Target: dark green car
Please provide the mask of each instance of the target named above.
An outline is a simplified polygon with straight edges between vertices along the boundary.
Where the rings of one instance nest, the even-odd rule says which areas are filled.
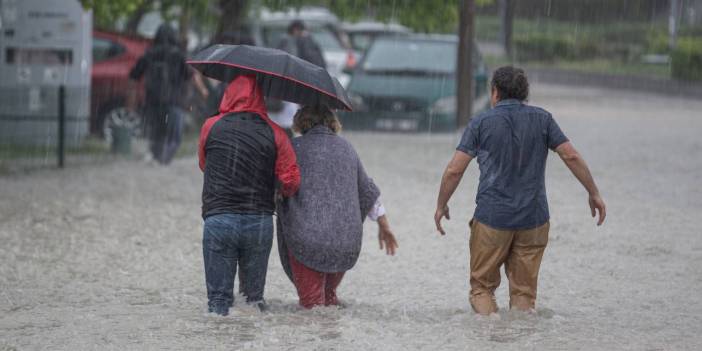
[[[458,41],[457,36],[447,35],[413,35],[405,37],[382,37],[375,40],[354,72],[347,89],[354,108],[353,112],[339,113],[345,129],[365,129],[407,131],[446,131],[455,130],[456,122],[456,61]],[[488,98],[486,66],[475,49],[474,64],[475,90],[474,111],[478,111],[486,107]]]

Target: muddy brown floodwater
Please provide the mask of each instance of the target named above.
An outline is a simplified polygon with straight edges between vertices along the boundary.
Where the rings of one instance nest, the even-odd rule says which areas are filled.
[[[271,255],[266,296],[272,310],[264,316],[238,302],[228,318],[207,315],[201,244],[200,194],[202,178],[194,156],[178,160],[167,168],[131,161],[5,176],[0,181],[0,349],[96,350],[154,349],[365,350],[453,350],[476,349],[521,350],[702,350],[702,137],[702,101],[596,89],[536,84],[531,102],[550,110],[591,166],[608,206],[608,221],[599,229],[589,215],[585,192],[554,153],[549,156],[547,184],[552,216],[550,239],[541,270],[537,313],[533,315],[512,314],[502,310],[496,318],[474,317],[468,305],[467,223],[472,213],[478,172],[472,164],[451,204],[453,219],[446,224],[448,235],[441,238],[434,230],[432,219],[440,175],[458,140],[458,134],[417,134],[346,133],[383,192],[388,215],[401,246],[397,256],[390,258],[378,250],[374,223],[367,223],[363,252],[357,265],[346,277],[338,291],[346,309],[297,310],[295,290],[282,271],[275,248]],[[498,292],[498,304],[507,305],[505,278]]]

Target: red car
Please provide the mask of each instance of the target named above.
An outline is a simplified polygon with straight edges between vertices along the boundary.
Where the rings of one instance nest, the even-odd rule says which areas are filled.
[[[115,125],[122,125],[137,130],[140,125],[140,120],[132,114],[128,113],[125,109],[129,86],[129,72],[136,62],[144,53],[150,45],[151,41],[144,38],[103,31],[93,31],[93,61],[91,81],[91,109],[90,132],[95,135],[104,136],[109,139],[111,135],[111,127]],[[138,107],[142,105],[144,100],[143,82],[138,85],[137,98]]]

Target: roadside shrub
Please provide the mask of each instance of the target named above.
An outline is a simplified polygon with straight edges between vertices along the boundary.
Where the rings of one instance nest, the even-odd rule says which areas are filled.
[[[518,61],[554,61],[559,59],[568,60],[583,60],[597,57],[602,53],[603,48],[599,41],[589,36],[581,36],[574,38],[573,36],[565,34],[530,34],[532,35],[517,37],[514,41],[514,45]]]
[[[655,54],[670,54],[669,37],[668,33],[662,30],[652,31],[647,34],[647,43],[646,48],[648,53]]]
[[[644,47],[641,45],[633,43],[632,44],[622,43],[608,43],[600,45],[599,57],[605,58],[621,62],[632,62],[637,61],[644,52]]]
[[[695,26],[687,26],[681,27],[678,33],[679,36],[684,37],[690,36],[691,37],[698,37],[702,36],[702,25],[697,25]]]
[[[597,57],[601,55],[603,51],[601,41],[596,39],[591,36],[578,36],[572,43],[573,47],[570,51],[573,56],[567,58],[577,60],[591,59]]]
[[[565,58],[572,57],[574,52],[574,46],[572,40],[564,36],[540,33],[516,37],[513,42],[517,60],[522,62],[531,61],[553,61],[558,58]]]
[[[697,37],[682,37],[678,39],[676,48],[672,51],[671,58],[671,69],[672,77],[676,79],[685,80],[702,81],[702,38]]]

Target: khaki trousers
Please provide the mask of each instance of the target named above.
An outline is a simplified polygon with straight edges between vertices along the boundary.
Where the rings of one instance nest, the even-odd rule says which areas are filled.
[[[494,292],[500,284],[501,278],[499,270],[503,263],[509,281],[510,307],[520,310],[527,310],[535,308],[539,267],[548,241],[549,223],[536,228],[525,230],[499,230],[492,228],[473,219],[470,223],[471,233],[469,244],[470,252],[470,281],[471,287],[470,302],[475,312],[482,314],[488,314],[496,312],[498,308],[495,301]]]

